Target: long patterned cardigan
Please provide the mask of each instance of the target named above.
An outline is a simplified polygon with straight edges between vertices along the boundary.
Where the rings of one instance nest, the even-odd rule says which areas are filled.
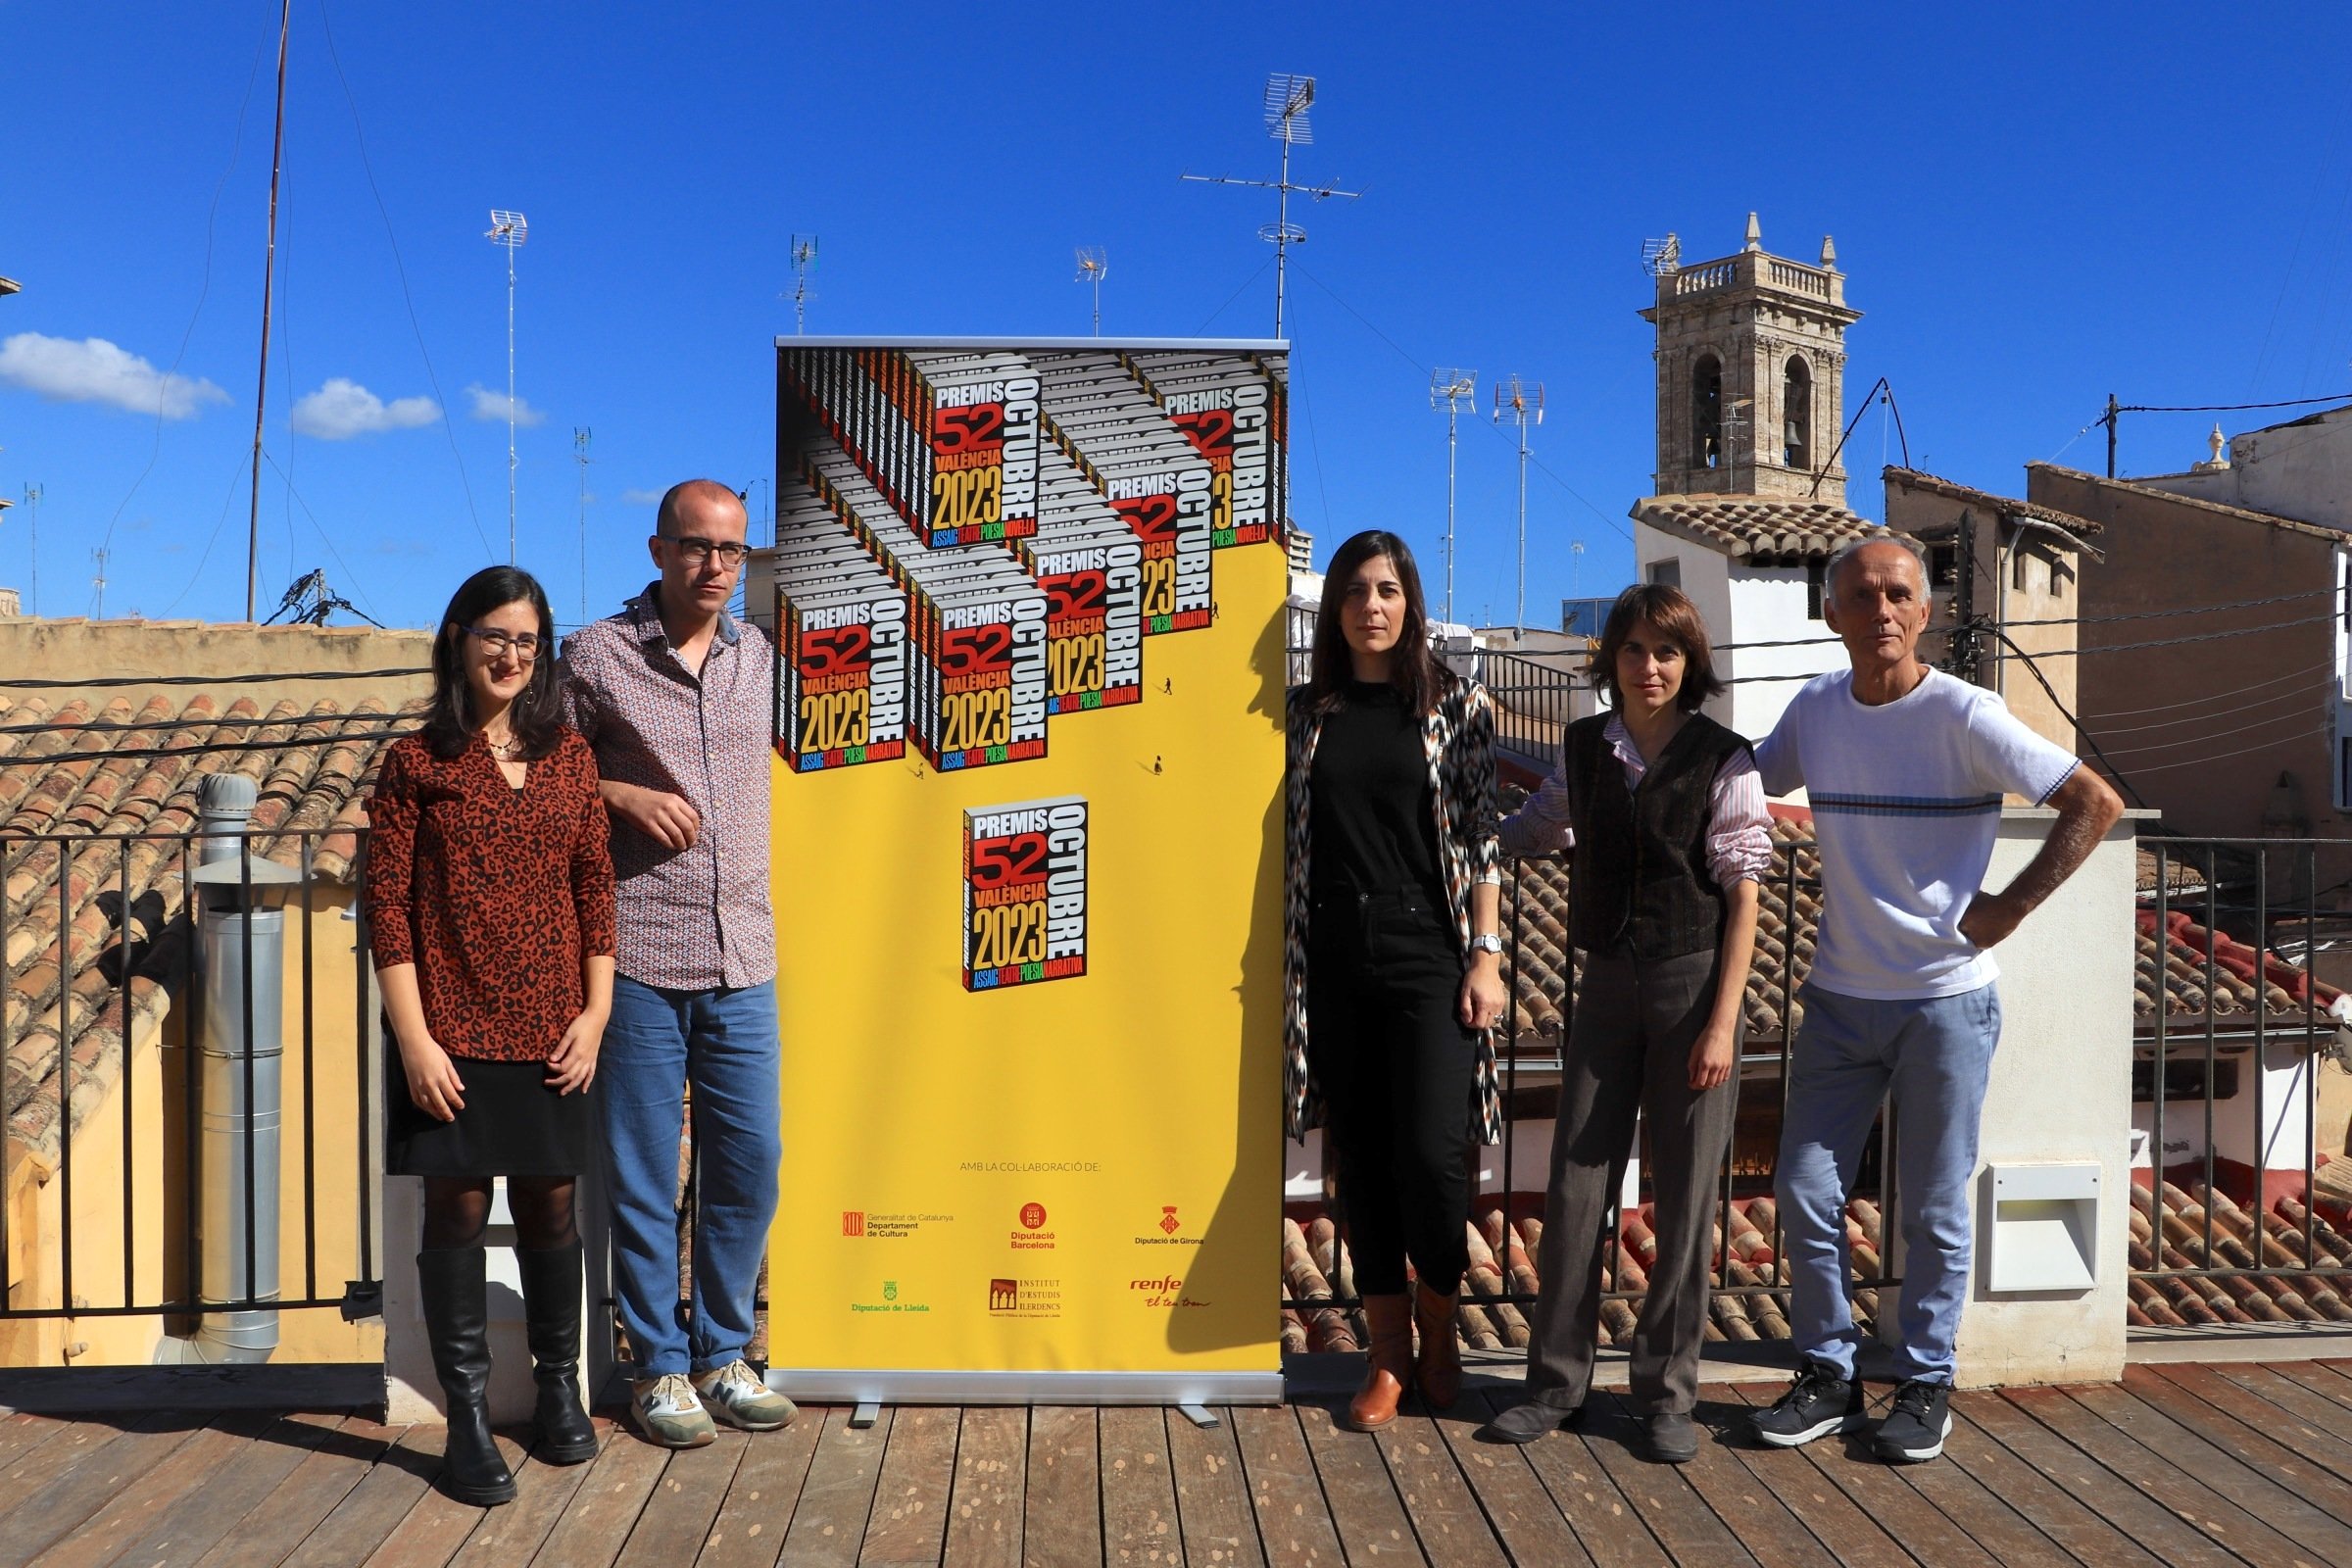
[[[1456,680],[1423,722],[1422,738],[1431,781],[1441,870],[1464,967],[1470,955],[1472,888],[1500,882],[1492,701],[1482,684]],[[1309,1049],[1306,998],[1310,872],[1310,777],[1324,716],[1313,709],[1305,686],[1288,692],[1284,983],[1285,993],[1285,1131],[1294,1140],[1324,1123],[1324,1107]],[[1500,1095],[1493,1029],[1475,1035],[1476,1081],[1466,1114],[1474,1141],[1492,1145],[1500,1142]]]

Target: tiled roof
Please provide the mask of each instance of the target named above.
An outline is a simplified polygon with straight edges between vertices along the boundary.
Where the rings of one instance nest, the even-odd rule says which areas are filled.
[[[1734,561],[1761,566],[1791,566],[1823,560],[1849,542],[1886,535],[1886,530],[1836,504],[1815,500],[1754,496],[1667,495],[1647,497],[1636,503],[1629,513],[1637,521],[1717,551]]]
[[[1774,863],[1760,894],[1755,956],[1748,979],[1744,1008],[1751,1050],[1771,1046],[1783,1037],[1781,1012],[1784,996],[1792,999],[1809,974],[1820,913],[1819,863],[1808,822],[1778,816],[1773,820]],[[1515,1047],[1524,1054],[1548,1054],[1560,1048],[1562,980],[1569,972],[1567,932],[1570,866],[1549,858],[1504,862],[1503,909],[1512,913],[1517,969],[1511,975]],[[2209,1006],[2218,1026],[2230,1032],[2252,1027],[2256,1008],[2252,951],[2224,934],[2217,940],[2180,910],[2170,910],[2161,986],[2171,1026],[2201,1025]],[[2161,990],[2153,909],[2141,909],[2135,934],[2135,1025],[2151,1029]],[[2304,972],[2273,955],[2268,961],[2268,1006],[2272,1028],[2300,1024]],[[2315,994],[2322,1009],[2334,1000],[2336,992],[2321,984]],[[1795,864],[1793,917],[1789,908],[1790,858]],[[2206,981],[2208,946],[2215,953],[2213,983]],[[1505,791],[1506,810],[1515,808],[1519,792]],[[2152,887],[2153,857],[2141,862]],[[1801,1025],[1801,1003],[1789,1005]]]
[[[278,704],[264,711],[249,698],[199,696],[117,700],[98,710],[78,699],[55,709],[28,699],[0,715],[0,1116],[5,1118],[9,1172],[22,1154],[53,1169],[58,1150],[60,1012],[72,1072],[69,1099],[74,1128],[103,1101],[122,1068],[124,1038],[142,1040],[161,1022],[188,954],[179,838],[197,823],[196,782],[209,772],[239,772],[257,781],[257,855],[299,868],[307,834],[315,876],[349,882],[378,757],[389,736],[415,724],[380,702]],[[42,835],[154,834],[158,837],[64,846]]]
[[[2352,1322],[2345,1273],[2352,1263],[2352,1210],[2332,1192],[2316,1192],[2305,1201],[2272,1188],[2259,1229],[2250,1210],[2219,1189],[2163,1183],[2161,1211],[2150,1221],[2151,1192],[2135,1186],[2130,1216],[2129,1324],[2135,1328]],[[1472,1349],[1527,1347],[1529,1308],[1496,1298],[1539,1291],[1540,1219],[1507,1220],[1501,1208],[1488,1208],[1468,1226],[1471,1259],[1456,1322],[1457,1338]],[[1310,1303],[1282,1313],[1285,1350],[1348,1350],[1368,1343],[1359,1311],[1311,1304],[1316,1298],[1356,1294],[1349,1252],[1328,1218],[1311,1214],[1283,1220],[1283,1283],[1286,1298]],[[1732,1201],[1729,1278],[1718,1276],[1703,1333],[1707,1342],[1790,1339],[1785,1301],[1769,1288],[1788,1284],[1788,1265],[1777,1257],[1774,1200],[1756,1196]],[[1614,1257],[1604,1252],[1602,1288],[1638,1298],[1603,1300],[1599,1335],[1604,1346],[1630,1344],[1654,1251],[1654,1206],[1624,1211]],[[1853,1302],[1858,1325],[1870,1336],[1878,1309],[1882,1225],[1877,1203],[1859,1197],[1846,1207]],[[2155,1276],[2159,1270],[2249,1268],[2258,1249],[2275,1272],[2204,1278]],[[2209,1206],[2213,1243],[2205,1245]]]
[[[2000,496],[1917,470],[1889,465],[1883,469],[1883,479],[1904,487],[1940,496],[2000,515],[2029,517],[2051,524],[2071,534],[2095,536],[2105,530],[2102,523],[2027,500]]]

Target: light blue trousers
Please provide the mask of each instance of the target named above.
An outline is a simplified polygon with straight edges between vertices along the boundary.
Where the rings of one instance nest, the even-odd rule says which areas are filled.
[[[608,1147],[615,1303],[644,1377],[717,1369],[740,1357],[754,1330],[757,1276],[777,1203],[780,1155],[778,1026],[773,981],[734,990],[672,991],[618,977],[599,1063],[600,1099]],[[680,1300],[676,1205],[684,1095],[692,1084],[701,1200],[693,1218],[691,1298]]]
[[[2002,1020],[1996,988],[1990,983],[1972,992],[1928,1000],[1864,1000],[1806,986],[1789,1075],[1775,1187],[1793,1290],[1790,1316],[1795,1348],[1851,1378],[1860,1338],[1849,1306],[1849,1257],[1843,1212],[1876,1111],[1890,1089],[1896,1109],[1895,1171],[1904,1250],[1894,1360],[1898,1379],[1949,1383],[1953,1378],[1955,1339],[1968,1293],[1973,1251],[1968,1185],[1976,1173],[1981,1112]]]

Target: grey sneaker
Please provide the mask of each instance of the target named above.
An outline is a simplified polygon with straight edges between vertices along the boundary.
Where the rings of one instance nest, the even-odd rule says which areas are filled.
[[[628,1417],[646,1439],[659,1446],[673,1448],[703,1447],[715,1440],[715,1429],[686,1375],[674,1373],[632,1382]]]
[[[740,1357],[724,1367],[694,1376],[693,1385],[715,1416],[740,1429],[754,1432],[774,1430],[787,1425],[797,1414],[797,1407],[788,1397],[767,1388],[762,1379]]]

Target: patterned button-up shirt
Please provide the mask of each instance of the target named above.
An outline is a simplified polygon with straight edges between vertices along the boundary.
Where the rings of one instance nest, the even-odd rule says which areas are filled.
[[[722,613],[698,677],[675,656],[659,614],[657,582],[613,615],[581,628],[565,642],[563,689],[567,720],[591,743],[602,778],[680,795],[701,816],[694,846],[675,852],[614,816],[611,847],[617,887],[617,969],[641,984],[679,991],[753,986],[775,978],[775,931],[769,894],[770,744],[774,676],[772,645],[760,629]]]

